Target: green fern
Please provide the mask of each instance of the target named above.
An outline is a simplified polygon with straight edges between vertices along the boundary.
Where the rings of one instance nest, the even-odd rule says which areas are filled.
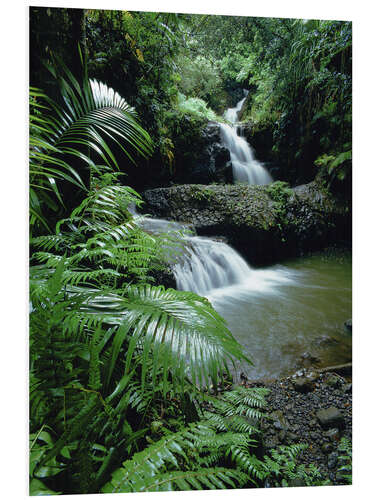
[[[312,464],[308,466],[301,464],[297,465],[297,460],[299,456],[308,446],[307,444],[295,444],[287,446],[280,446],[276,449],[270,451],[271,457],[265,456],[263,465],[265,473],[263,477],[272,485],[286,487],[293,484],[293,482],[297,480],[305,486],[314,486],[331,484],[329,480],[325,480],[317,467]]]
[[[97,492],[119,460],[130,460],[137,446],[143,447],[148,425],[166,411],[166,405],[181,413],[179,405],[196,414],[194,397],[199,398],[199,387],[218,384],[220,376],[227,372],[227,360],[245,359],[240,346],[231,335],[224,322],[207,300],[192,293],[141,284],[151,265],[151,249],[158,244],[154,237],[144,234],[126,211],[127,204],[133,195],[127,188],[117,189],[105,188],[82,203],[72,216],[58,225],[56,235],[36,238],[33,243],[42,249],[32,257],[39,263],[30,268],[30,297],[32,310],[30,316],[31,389],[30,398],[33,430],[45,422],[52,422],[58,438],[35,466],[35,473],[57,458],[64,448],[74,442],[78,443],[70,456],[68,469],[74,472],[73,487]],[[197,459],[185,461],[191,465],[199,463],[199,458],[205,456],[224,457],[228,443],[212,449],[207,447],[186,450]],[[103,196],[108,197],[106,214],[95,208]],[[122,192],[126,201],[120,211],[113,201]],[[134,427],[128,422],[135,411],[139,425]],[[139,284],[129,286],[128,279],[132,273]],[[106,450],[98,457],[93,444]],[[124,264],[122,250],[133,258]],[[125,221],[120,235],[118,230],[121,217]],[[121,453],[114,453],[113,449],[122,449]],[[178,426],[184,429],[184,420]]]
[[[135,110],[129,106],[122,97],[104,84],[95,80],[89,80],[85,70],[82,82],[78,82],[60,59],[55,67],[47,67],[60,87],[62,106],[50,98],[40,89],[30,88],[30,227],[41,225],[49,229],[43,210],[48,207],[56,212],[60,206],[65,206],[55,181],[65,181],[87,192],[87,187],[83,181],[79,171],[71,166],[73,159],[89,167],[91,175],[95,172],[100,175],[102,169],[91,158],[93,152],[106,167],[118,168],[118,164],[113,154],[108,146],[108,142],[116,143],[130,160],[134,162],[134,153],[149,157],[153,148],[151,139],[147,132],[138,124]]]
[[[184,448],[188,447],[194,449],[194,430],[200,430],[192,427],[186,430],[168,435],[158,441],[144,450],[134,455],[131,460],[124,462],[121,469],[119,469],[113,473],[110,483],[103,487],[102,492],[107,493],[136,491],[136,486],[143,482],[147,477],[154,476],[167,464],[171,464],[178,469],[178,459],[188,460]]]
[[[199,455],[203,453],[207,447],[211,448],[216,439],[215,447],[219,448],[223,446],[228,447],[235,437],[234,435],[218,436],[203,424],[197,424],[190,427],[180,432],[167,435],[141,452],[134,455],[132,459],[123,463],[122,468],[113,473],[111,481],[102,488],[102,492],[163,491],[180,489],[184,490],[208,488],[213,489],[231,487],[235,488],[244,484],[248,481],[247,475],[240,471],[226,468],[207,468],[208,463],[204,458],[200,459]],[[194,470],[185,470],[185,468],[194,466]],[[168,467],[176,470],[164,471]],[[211,433],[211,442],[207,439]]]
[[[260,388],[246,389],[238,386],[235,390],[227,391],[219,398],[214,398],[206,397],[212,406],[211,410],[205,412],[205,418],[213,424],[216,429],[221,431],[226,430],[232,430],[238,432],[245,432],[250,434],[258,432],[256,422],[262,418],[263,414],[261,410],[265,407],[266,403],[265,397],[269,391],[264,388]]]
[[[168,434],[144,450],[136,454],[112,475],[112,479],[101,491],[106,492],[155,491],[190,489],[237,487],[252,484],[258,485],[267,475],[267,470],[262,461],[250,453],[250,449],[257,445],[257,440],[252,438],[249,432],[237,432],[231,428],[231,417],[241,418],[233,406],[233,402],[241,403],[238,413],[243,412],[246,405],[264,406],[264,398],[266,391],[262,389],[246,389],[239,387],[219,397],[204,396],[211,406],[211,411],[205,411],[203,420],[176,433]],[[227,420],[224,430],[214,417],[216,410],[225,415],[218,415]],[[254,424],[248,430],[255,434],[257,430]],[[224,463],[227,467],[216,467]],[[137,398],[142,399],[139,392]],[[229,419],[225,414],[230,413]]]
[[[348,484],[352,484],[352,444],[350,440],[346,437],[342,437],[337,450],[341,453],[338,458],[339,464],[337,479],[342,479]]]
[[[236,470],[216,467],[212,468],[202,469],[198,471],[175,471],[157,475],[154,477],[150,477],[142,480],[134,491],[143,492],[174,491],[179,491],[210,489],[210,490],[219,489],[238,488],[244,485],[247,481],[246,475],[240,471]]]

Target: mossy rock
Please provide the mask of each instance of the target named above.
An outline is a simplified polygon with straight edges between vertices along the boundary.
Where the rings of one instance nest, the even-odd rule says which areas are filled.
[[[199,235],[223,236],[252,263],[261,265],[274,262],[286,257],[299,255],[310,250],[315,250],[344,239],[350,241],[350,213],[334,199],[328,191],[313,181],[312,183],[292,189],[280,183],[274,183],[268,186],[249,185],[193,184],[178,185],[168,188],[161,188],[145,191],[143,195],[145,202],[144,211],[155,216],[192,224]]]

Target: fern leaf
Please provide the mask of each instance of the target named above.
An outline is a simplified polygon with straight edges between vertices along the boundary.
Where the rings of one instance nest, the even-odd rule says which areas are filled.
[[[245,474],[236,470],[216,467],[212,468],[202,469],[198,471],[175,471],[157,475],[156,477],[147,478],[141,483],[136,484],[133,491],[144,492],[171,491],[180,490],[180,491],[209,489],[212,490],[218,489],[237,488],[242,486],[247,482],[247,478]]]

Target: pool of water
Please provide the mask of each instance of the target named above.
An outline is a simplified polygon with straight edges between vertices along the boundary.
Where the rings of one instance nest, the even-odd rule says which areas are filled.
[[[312,362],[319,367],[331,366],[351,361],[351,335],[344,326],[344,322],[352,317],[352,271],[351,254],[347,252],[330,252],[296,259],[266,269],[254,270],[254,276],[247,283],[216,289],[207,295],[214,307],[225,319],[234,336],[243,346],[254,365],[237,367],[236,372],[244,371],[250,380],[265,380],[288,375]]]

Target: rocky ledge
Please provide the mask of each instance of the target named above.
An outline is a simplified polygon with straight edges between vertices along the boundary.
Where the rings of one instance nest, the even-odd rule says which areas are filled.
[[[324,187],[314,181],[309,184],[298,186],[291,190],[286,190],[282,201],[275,199],[271,186],[239,185],[213,185],[188,184],[148,190],[143,193],[144,205],[144,212],[153,216],[193,224],[198,235],[223,236],[235,248],[243,254],[252,264],[265,265],[289,256],[297,256],[309,251],[317,250],[336,243],[350,242],[351,236],[351,216],[349,208],[339,201]]]

